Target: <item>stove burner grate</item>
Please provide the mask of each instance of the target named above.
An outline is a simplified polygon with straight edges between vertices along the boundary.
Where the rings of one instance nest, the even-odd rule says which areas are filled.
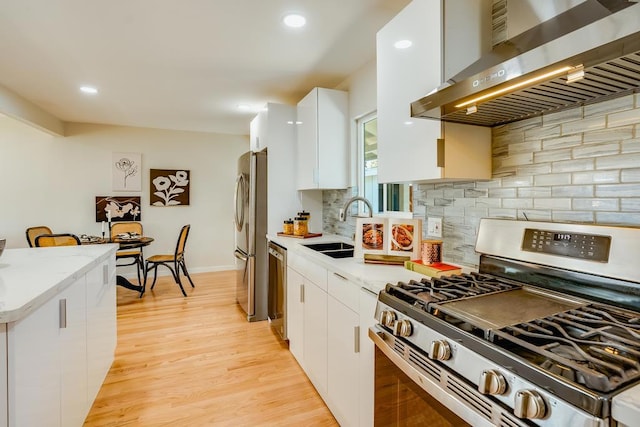
[[[400,282],[396,285],[387,285],[387,292],[394,294],[407,302],[427,308],[428,303],[440,303],[479,296],[521,288],[521,285],[487,274],[474,272],[437,278],[425,278],[420,281]]]
[[[640,323],[636,313],[613,309],[599,304],[592,304],[543,318],[506,327],[492,332],[492,341],[497,344],[523,357],[547,371],[601,392],[609,392],[633,380],[640,379]]]

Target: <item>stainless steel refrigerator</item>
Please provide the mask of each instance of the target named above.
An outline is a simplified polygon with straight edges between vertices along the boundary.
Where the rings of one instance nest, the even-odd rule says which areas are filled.
[[[249,321],[267,320],[268,292],[268,255],[266,235],[267,231],[267,154],[266,150],[261,152],[247,152],[238,159],[238,174],[236,179],[234,220],[235,226],[235,252],[237,273],[236,284],[236,300],[245,312]]]

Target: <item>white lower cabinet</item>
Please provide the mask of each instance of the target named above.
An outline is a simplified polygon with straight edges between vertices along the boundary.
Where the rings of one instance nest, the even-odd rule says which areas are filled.
[[[79,278],[72,284],[22,319],[6,324],[7,416],[8,426],[81,426],[113,360],[115,345],[116,318],[115,313],[115,289],[114,262],[106,261]],[[93,304],[99,293],[101,302],[98,308]]]
[[[359,426],[359,414],[358,407],[359,403],[358,376],[360,338],[359,333],[359,318],[358,313],[334,297],[330,295],[328,301],[328,403],[335,417],[341,426]],[[341,286],[354,288],[357,296],[358,289],[356,285],[346,282]]]
[[[321,396],[325,399],[327,388],[327,293],[317,285],[311,281],[305,280],[304,293],[304,316],[303,323],[304,335],[303,340],[304,350],[304,368],[309,378],[312,382]]]
[[[337,272],[329,271],[309,259],[294,253],[289,253],[287,275],[287,332],[290,350],[342,427],[373,427],[374,397],[374,344],[368,337],[367,329],[375,323],[374,319],[377,295],[350,281]]]
[[[55,297],[24,318],[8,325],[8,406],[9,426],[49,426],[53,427],[61,425],[61,406],[64,406],[61,383],[61,339],[60,334],[61,298]],[[72,287],[78,286],[77,282]]]
[[[359,378],[359,392],[360,426],[366,427],[370,427],[374,425],[374,380],[375,366],[374,361],[375,345],[368,336],[368,329],[376,323],[374,316],[377,302],[377,295],[365,288],[361,288],[359,295],[359,315],[360,337]]]
[[[304,370],[303,335],[303,305],[304,279],[302,275],[290,267],[287,267],[287,295],[286,299],[287,307],[287,335],[289,342],[289,349],[300,365]]]
[[[114,359],[114,352],[117,342],[117,329],[116,325],[117,311],[115,277],[115,260],[111,260],[92,270],[87,275],[87,342],[88,402],[94,401]]]
[[[88,370],[87,347],[87,322],[86,275],[73,285],[62,292],[58,298],[60,309],[59,349],[60,355],[60,385],[61,389],[60,412],[61,426],[81,426],[90,408],[87,389]]]
[[[309,261],[305,258],[292,253],[288,255],[287,296],[287,331],[290,349],[321,396],[326,400],[327,379],[327,269]]]

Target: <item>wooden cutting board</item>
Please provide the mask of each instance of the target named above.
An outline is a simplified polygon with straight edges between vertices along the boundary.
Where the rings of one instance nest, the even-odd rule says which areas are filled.
[[[287,237],[303,239],[317,237],[321,237],[323,233],[309,233],[305,235],[300,235],[286,234],[278,231],[277,235],[281,237]]]

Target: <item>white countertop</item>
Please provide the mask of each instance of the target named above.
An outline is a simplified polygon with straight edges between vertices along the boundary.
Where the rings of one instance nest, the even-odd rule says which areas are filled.
[[[6,323],[18,320],[26,315],[63,290],[80,277],[97,265],[114,256],[119,245],[113,244],[37,248],[7,249],[0,257],[0,323]]]
[[[267,239],[275,242],[290,251],[308,258],[331,271],[339,274],[351,281],[377,294],[381,290],[389,283],[395,283],[399,281],[420,280],[426,276],[406,269],[399,265],[365,264],[363,259],[347,258],[335,259],[303,246],[304,244],[334,242],[338,241],[353,244],[353,241],[339,235],[324,235],[320,237],[302,239],[300,238],[267,235]]]

